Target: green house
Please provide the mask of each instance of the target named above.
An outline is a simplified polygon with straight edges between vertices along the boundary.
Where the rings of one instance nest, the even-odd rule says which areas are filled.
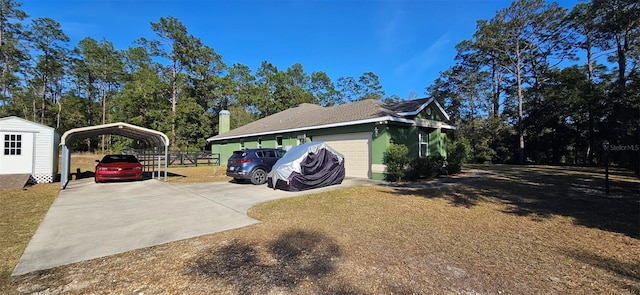
[[[456,128],[446,123],[450,118],[439,103],[430,97],[388,104],[372,99],[329,107],[305,103],[229,131],[230,114],[227,110],[220,112],[220,131],[218,135],[208,138],[213,153],[219,153],[224,162],[236,150],[263,147],[272,147],[286,149],[310,141],[323,141],[344,155],[345,159],[346,176],[376,179],[384,179],[386,167],[383,161],[384,153],[391,144],[403,144],[407,146],[412,157],[421,157],[438,154],[447,157],[447,134]]]

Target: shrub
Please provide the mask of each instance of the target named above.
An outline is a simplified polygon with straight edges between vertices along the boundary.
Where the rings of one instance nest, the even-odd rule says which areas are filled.
[[[384,155],[384,162],[387,168],[386,176],[386,180],[391,181],[400,181],[404,177],[405,171],[405,167],[409,161],[409,153],[408,149],[405,145],[391,144],[387,149]]]
[[[467,160],[469,156],[470,148],[469,144],[464,138],[460,138],[448,146],[452,147],[451,148],[448,155],[446,169],[447,174],[455,174],[461,172],[462,166]]]
[[[415,159],[411,159],[410,163],[409,164],[409,169],[406,174],[408,179],[413,181],[424,177],[429,174],[428,167],[429,167],[428,158],[417,158]]]
[[[445,158],[438,154],[439,155],[429,156],[429,161],[431,174],[429,178],[431,178],[435,177],[439,175],[447,174],[446,166],[447,162]]]
[[[412,159],[410,164],[410,168],[407,174],[407,177],[412,180],[421,179],[429,179],[441,174],[446,174],[446,170],[444,170],[445,163],[445,159],[439,155],[424,157],[420,158]]]

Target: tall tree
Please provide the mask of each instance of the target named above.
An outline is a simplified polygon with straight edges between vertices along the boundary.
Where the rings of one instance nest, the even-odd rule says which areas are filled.
[[[165,59],[166,66],[162,67],[163,79],[167,80],[171,88],[170,96],[171,108],[171,139],[173,143],[176,140],[175,121],[176,112],[181,88],[184,84],[186,79],[184,71],[185,66],[190,59],[189,55],[194,49],[192,42],[193,38],[187,33],[187,29],[176,17],[161,17],[158,22],[151,22],[151,27],[158,38],[157,40],[149,40],[145,38],[138,39],[136,43],[146,46],[153,56],[159,57]]]
[[[523,120],[525,115],[524,108],[524,92],[525,84],[532,85],[536,83],[526,79],[539,75],[535,72],[548,66],[545,62],[548,54],[555,53],[557,48],[554,42],[549,42],[547,49],[544,42],[557,40],[558,16],[563,15],[563,10],[558,7],[557,3],[547,4],[542,0],[529,1],[525,0],[519,0],[512,3],[510,7],[499,11],[489,22],[480,22],[478,31],[475,36],[480,42],[480,46],[487,48],[491,52],[496,52],[500,54],[496,58],[501,67],[513,77],[517,104],[518,156],[520,164],[525,162],[525,144]]]
[[[46,120],[47,116],[47,107],[49,103],[57,104],[62,94],[62,80],[64,77],[68,56],[69,56],[67,46],[70,38],[63,32],[59,23],[52,19],[48,18],[38,18],[33,20],[28,33],[30,43],[33,49],[36,53],[35,63],[31,69],[32,71],[31,87],[35,90],[41,102],[41,107],[39,111],[40,123],[47,124]],[[34,108],[34,118],[36,111]]]
[[[359,77],[358,81],[361,86],[362,92],[358,100],[371,99],[380,100],[384,97],[385,93],[379,81],[379,77],[375,73],[371,72],[365,72]]]
[[[585,163],[594,164],[594,153],[596,145],[596,119],[604,114],[596,115],[602,111],[603,105],[602,99],[606,96],[601,88],[598,84],[602,77],[606,72],[605,68],[598,65],[598,60],[610,53],[604,35],[598,31],[595,14],[597,12],[592,7],[592,3],[578,3],[567,16],[565,21],[573,33],[567,37],[570,41],[574,42],[574,46],[584,51],[585,57],[585,64],[590,91],[584,94],[585,99],[584,104],[585,109],[587,138],[585,152]]]
[[[356,100],[360,97],[360,93],[362,92],[361,85],[357,83],[357,81],[353,77],[347,76],[338,78],[337,83],[336,82],[339,95],[342,103],[346,103],[351,102]]]
[[[617,65],[615,87],[608,92],[609,100],[613,107],[610,116],[606,119],[608,128],[613,131],[609,138],[613,143],[622,144],[640,144],[640,101],[639,96],[636,92],[637,88],[629,88],[630,85],[637,85],[637,81],[640,61],[640,2],[632,0],[615,0],[609,1],[593,0],[591,8],[596,24],[596,28],[603,38],[598,44],[600,48],[613,50],[613,54],[609,55],[609,61]],[[636,173],[640,175],[640,150],[633,158],[630,153],[617,153],[618,161],[627,163],[636,169]]]
[[[152,55],[143,47],[130,47],[124,53],[124,62],[126,75],[124,84],[122,89],[114,99],[114,120],[123,121],[144,127],[158,130],[163,132],[167,132],[171,130],[171,106],[170,101],[165,98],[171,94],[171,88],[168,81],[163,81],[157,72],[160,65],[153,61]]]
[[[614,50],[615,54],[612,59],[617,65],[618,86],[622,90],[625,88],[628,75],[637,68],[628,69],[629,60],[634,58],[637,62],[640,39],[640,5],[637,1],[631,0],[593,0],[588,15],[594,17],[596,24],[596,28],[603,37],[604,41],[597,44],[604,49],[610,49]]]
[[[299,105],[303,103],[318,103],[315,96],[311,92],[311,79],[309,76],[304,70],[301,64],[297,63],[286,69],[286,76],[280,81],[285,84],[283,85],[285,91],[280,99],[283,100],[283,109],[285,109]]]
[[[255,120],[257,111],[253,102],[256,95],[256,77],[252,75],[251,70],[245,65],[237,63],[228,69],[228,72],[225,78],[225,85],[226,89],[225,93],[226,97],[219,110],[228,110],[232,113],[231,120],[231,128],[236,128],[242,126]]]
[[[0,79],[0,108],[5,106],[11,94],[11,89],[19,85],[19,80],[18,74],[25,66],[24,64],[28,55],[22,30],[22,21],[27,18],[27,14],[23,11],[19,9],[22,4],[12,0],[0,0],[0,65],[2,72]]]
[[[311,76],[311,91],[314,96],[319,103],[323,106],[331,106],[336,105],[341,103],[341,101],[337,91],[330,77],[324,72],[320,71],[316,72],[313,72]]]
[[[115,50],[111,42],[104,40],[99,42],[89,37],[81,40],[73,50],[75,57],[72,62],[70,72],[76,86],[76,94],[85,96],[86,101],[85,103],[88,107],[97,101],[101,106],[101,116],[100,120],[101,124],[109,123],[107,110],[110,108],[111,100],[121,88],[121,80],[124,75],[124,70],[123,57],[121,52]],[[102,136],[102,152],[104,153],[106,147],[105,136]],[[93,124],[93,114],[88,113],[88,123]]]
[[[278,102],[275,98],[276,94],[282,88],[279,77],[283,76],[277,68],[277,67],[267,61],[263,61],[256,72],[257,85],[256,90],[256,95],[253,102],[257,114],[260,118],[265,117],[280,111],[282,106],[278,106]]]
[[[192,51],[186,56],[190,59],[185,64],[186,83],[184,87],[182,101],[178,105],[176,117],[178,124],[176,124],[177,144],[181,149],[198,150],[206,145],[205,138],[213,134],[213,126],[214,118],[213,113],[217,113],[221,110],[219,98],[224,98],[225,80],[223,73],[226,66],[222,61],[221,56],[212,48],[203,44],[199,38],[189,37],[189,43]]]

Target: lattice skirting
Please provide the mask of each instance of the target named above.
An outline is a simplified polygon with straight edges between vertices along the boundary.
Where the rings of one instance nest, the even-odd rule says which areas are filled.
[[[54,182],[54,178],[53,175],[39,174],[34,174],[36,175],[31,175],[29,182],[30,184],[45,183],[49,183]]]

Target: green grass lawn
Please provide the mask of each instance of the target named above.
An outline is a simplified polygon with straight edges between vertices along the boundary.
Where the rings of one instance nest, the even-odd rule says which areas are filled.
[[[95,294],[127,293],[162,294],[460,294],[639,294],[640,287],[640,179],[625,171],[612,169],[611,195],[604,195],[602,169],[546,166],[469,165],[466,171],[479,172],[480,177],[447,177],[435,181],[377,186],[360,186],[263,203],[250,209],[249,215],[263,222],[256,225],[82,262],[12,278],[8,277],[37,226],[57,193],[57,185],[40,185],[2,195],[0,220],[3,236],[13,236],[12,241],[4,241],[2,256],[2,277],[0,293],[15,293],[19,290],[48,293]],[[194,167],[174,172],[182,182],[194,175],[212,173],[212,167]],[[192,179],[209,180],[205,174]]]
[[[0,284],[5,287],[10,275],[31,238],[58,194],[59,184],[53,183],[32,186],[25,189],[0,189],[0,238],[0,280]]]

